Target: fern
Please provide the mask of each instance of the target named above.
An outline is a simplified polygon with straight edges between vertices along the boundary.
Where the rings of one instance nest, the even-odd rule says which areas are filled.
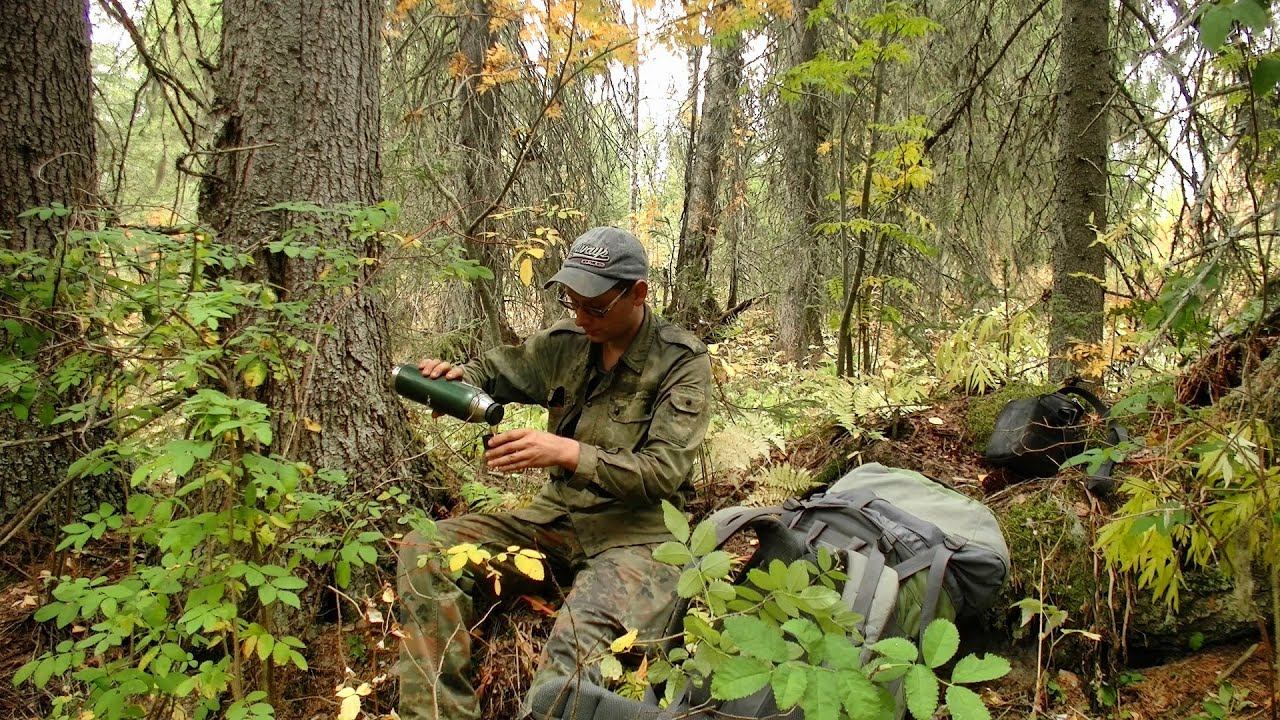
[[[713,434],[709,442],[709,451],[712,467],[718,471],[744,471],[756,462],[768,456],[772,449],[783,450],[785,445],[782,428],[768,416],[750,414],[724,426]]]
[[[801,496],[815,485],[812,473],[806,469],[784,463],[769,468],[756,478],[756,486],[745,504],[766,506],[777,505],[789,498]]]
[[[1034,316],[1026,311],[1011,313],[1002,305],[968,318],[939,345],[936,362],[943,389],[956,388],[970,394],[983,394],[1025,373],[1029,369],[1022,365],[1026,358],[1039,358],[1045,355],[1046,349]]]
[[[465,482],[460,488],[460,495],[472,512],[491,513],[504,509],[507,503],[507,495],[503,491],[480,482]]]

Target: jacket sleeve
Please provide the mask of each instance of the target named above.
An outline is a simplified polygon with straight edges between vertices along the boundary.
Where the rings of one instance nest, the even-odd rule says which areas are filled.
[[[543,405],[547,397],[547,374],[546,367],[549,360],[550,331],[542,331],[531,336],[519,345],[506,345],[494,348],[484,353],[478,358],[464,365],[464,380],[481,388],[498,402]]]
[[[691,355],[674,365],[660,389],[645,440],[636,450],[605,449],[581,442],[578,468],[565,482],[571,487],[580,490],[592,485],[627,504],[640,507],[657,505],[662,499],[672,498],[687,476],[708,428],[710,416],[711,370],[709,356],[704,352]]]

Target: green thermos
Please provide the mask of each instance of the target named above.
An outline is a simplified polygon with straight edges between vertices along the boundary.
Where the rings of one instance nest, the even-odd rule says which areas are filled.
[[[502,420],[505,410],[504,405],[497,402],[478,387],[459,381],[424,377],[415,364],[401,364],[392,371],[392,386],[395,392],[404,397],[429,406],[434,410],[468,422],[484,422],[495,426]]]

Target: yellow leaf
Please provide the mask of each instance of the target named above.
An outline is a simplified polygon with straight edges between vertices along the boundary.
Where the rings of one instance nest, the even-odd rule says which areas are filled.
[[[832,143],[829,141],[820,144],[817,149],[817,155],[822,156],[828,155],[831,151],[832,147]]]
[[[533,270],[532,259],[525,257],[520,261],[519,274],[520,282],[526,287],[531,285],[533,277]]]
[[[638,629],[633,629],[624,635],[614,640],[610,645],[610,651],[614,653],[621,653],[626,651],[633,646],[638,635]]]
[[[368,696],[372,691],[372,686],[368,683],[361,683],[356,690],[356,695],[361,696]]]
[[[540,561],[522,554],[518,554],[514,556],[514,564],[517,570],[528,577],[535,580],[540,581],[545,577],[543,565]]]
[[[465,552],[461,552],[459,553],[451,553],[449,557],[449,565],[451,572],[455,572],[459,571],[467,565],[467,556]]]
[[[524,251],[530,256],[539,259],[543,259],[545,255],[545,249],[540,247],[531,247]]]
[[[305,417],[301,418],[306,429],[312,432],[317,433],[321,432],[322,428],[321,424],[317,421],[309,417]]]
[[[337,720],[355,720],[360,711],[361,701],[358,695],[353,693],[343,698]]]

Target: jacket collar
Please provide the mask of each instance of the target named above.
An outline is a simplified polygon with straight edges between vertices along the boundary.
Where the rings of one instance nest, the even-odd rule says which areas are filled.
[[[647,303],[644,307],[645,311],[645,316],[640,328],[627,349],[620,358],[621,362],[625,364],[636,373],[641,373],[646,363],[656,329],[657,321]]]

